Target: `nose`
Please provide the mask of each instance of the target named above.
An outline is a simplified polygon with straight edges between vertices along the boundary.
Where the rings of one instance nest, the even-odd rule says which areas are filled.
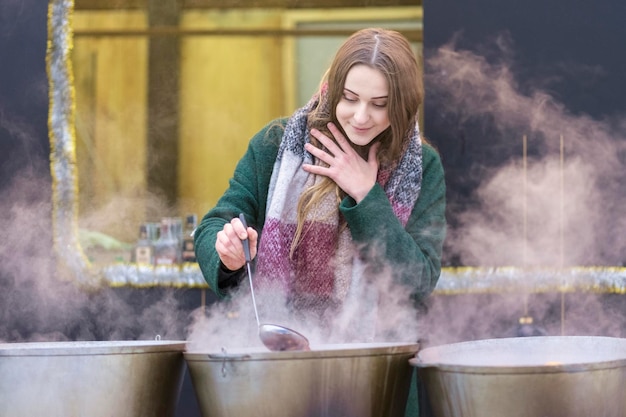
[[[369,113],[366,104],[360,104],[355,110],[353,117],[356,123],[360,125],[366,123],[369,119]]]

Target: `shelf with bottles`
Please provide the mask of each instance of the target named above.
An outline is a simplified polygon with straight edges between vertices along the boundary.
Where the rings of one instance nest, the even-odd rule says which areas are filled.
[[[193,237],[193,232],[197,225],[197,215],[188,213],[184,218],[178,217],[163,217],[157,222],[146,222],[139,225],[136,242],[130,243],[124,242],[102,232],[80,229],[81,245],[90,269],[100,275],[112,286],[153,286],[157,285],[188,287],[208,287],[196,262]]]
[[[175,265],[186,263],[192,263],[196,261],[194,248],[193,233],[197,225],[197,216],[194,214],[190,214],[185,217],[185,221],[184,226],[182,219],[177,217],[165,217],[161,219],[160,223],[145,223],[140,226],[138,239],[131,251],[130,263],[159,266]]]
[[[193,214],[187,214],[184,219],[177,217],[164,217],[158,222],[147,222],[140,225],[137,241],[132,245],[127,245],[124,249],[115,251],[115,255],[108,254],[108,261],[99,265],[101,271],[104,278],[112,286],[135,286],[139,287],[160,286],[193,287],[206,288],[206,283],[196,261],[194,248],[193,233],[197,225],[197,216]]]

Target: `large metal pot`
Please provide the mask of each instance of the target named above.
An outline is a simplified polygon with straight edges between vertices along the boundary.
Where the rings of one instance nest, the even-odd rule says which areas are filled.
[[[496,416],[519,417],[626,417],[626,339],[584,336],[545,336],[540,337],[493,339],[459,343],[425,348],[409,362],[418,368],[418,374],[427,394],[433,414],[437,417],[475,417]]]
[[[403,416],[407,400],[412,370],[408,360],[418,351],[418,344],[379,343],[375,344],[352,344],[311,346],[312,351],[272,352],[265,350],[246,350],[217,353],[205,352],[185,352],[185,357],[203,417],[232,417],[236,416],[277,417],[337,416],[352,417],[388,417]]]
[[[58,342],[36,343],[10,343],[0,344],[0,416],[23,417],[101,417],[122,416],[145,417],[173,416],[180,392],[184,370],[183,352],[186,342],[149,341],[117,341],[113,342]]]

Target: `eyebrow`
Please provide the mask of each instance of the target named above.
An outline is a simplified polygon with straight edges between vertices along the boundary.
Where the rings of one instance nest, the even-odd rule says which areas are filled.
[[[379,97],[372,97],[371,100],[382,99],[386,99],[389,97],[387,96],[381,96]],[[349,92],[354,95],[358,96],[360,95],[356,93],[349,89],[344,87],[344,90]]]

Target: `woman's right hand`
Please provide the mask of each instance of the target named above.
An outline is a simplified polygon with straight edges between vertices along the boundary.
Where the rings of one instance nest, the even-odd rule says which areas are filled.
[[[217,237],[215,247],[220,259],[226,268],[232,271],[236,271],[245,265],[245,257],[242,242],[242,240],[247,238],[249,240],[251,256],[252,260],[256,256],[258,235],[257,231],[250,227],[245,228],[239,218],[233,218],[230,222],[225,224],[222,230],[217,233]]]

